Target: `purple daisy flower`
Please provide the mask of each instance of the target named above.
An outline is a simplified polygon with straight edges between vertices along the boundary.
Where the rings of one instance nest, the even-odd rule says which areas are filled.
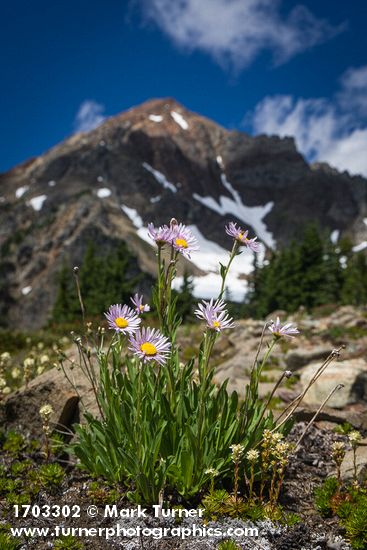
[[[179,224],[177,225],[171,225],[171,229],[173,234],[172,244],[174,248],[185,256],[185,257],[190,258],[191,252],[199,250],[198,242],[196,238],[188,227],[183,224]]]
[[[144,327],[134,334],[130,336],[130,344],[129,349],[136,355],[145,362],[151,361],[155,361],[160,364],[164,365],[170,352],[171,345],[168,339],[159,332],[159,330]]]
[[[276,322],[272,321],[270,326],[268,327],[270,331],[277,338],[285,337],[292,338],[295,336],[293,335],[299,334],[299,331],[295,325],[294,327],[292,323],[287,323],[283,325],[281,323],[279,318],[278,316]]]
[[[240,227],[237,227],[237,224],[231,221],[225,228],[227,234],[235,239],[240,245],[248,247],[251,250],[255,252],[259,252],[260,248],[260,243],[256,242],[257,237],[250,239],[248,237],[248,230],[245,230]]]
[[[105,315],[108,321],[109,328],[121,333],[125,334],[134,332],[138,330],[141,320],[134,310],[126,305],[117,304],[111,305]]]
[[[195,312],[195,315],[199,318],[205,320],[207,324],[207,327],[218,332],[222,331],[221,330],[234,327],[233,319],[229,317],[227,310],[225,310],[225,304],[222,300],[218,300],[214,303],[213,299],[209,302],[204,300],[198,304],[198,308]]]
[[[144,304],[143,301],[143,295],[139,296],[138,292],[133,297],[129,298],[135,307],[135,311],[139,314],[150,311],[150,307],[148,304]]]
[[[162,246],[165,244],[171,244],[173,237],[173,228],[165,224],[165,225],[156,228],[153,223],[148,223],[148,235],[155,241],[158,246]]]
[[[220,299],[214,301],[214,299],[211,299],[210,302],[203,301],[202,303],[198,303],[198,309],[194,312],[197,317],[206,320],[205,315],[206,311],[210,308],[211,311],[216,314],[222,312],[225,308],[226,306],[224,301]]]

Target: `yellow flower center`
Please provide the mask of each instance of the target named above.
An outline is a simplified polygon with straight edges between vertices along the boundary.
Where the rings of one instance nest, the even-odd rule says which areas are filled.
[[[176,238],[175,242],[177,246],[181,247],[182,248],[188,248],[188,244],[186,240],[182,238]]]
[[[220,328],[220,322],[218,321],[214,321],[213,324],[214,327],[216,328]]]
[[[116,325],[120,328],[125,328],[129,325],[128,321],[125,318],[119,317],[115,319],[115,321]]]
[[[140,311],[143,311],[144,309],[144,305],[141,304],[139,307]]]
[[[141,344],[140,348],[142,352],[146,355],[151,356],[153,356],[157,354],[157,349],[153,344],[149,342],[144,342],[146,343]]]

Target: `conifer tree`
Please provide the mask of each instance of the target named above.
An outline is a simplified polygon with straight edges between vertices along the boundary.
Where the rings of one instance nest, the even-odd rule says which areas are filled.
[[[347,266],[344,272],[344,277],[343,286],[341,292],[341,300],[343,304],[361,305],[367,303],[367,258],[363,252],[359,252],[349,259]]]
[[[342,239],[337,246],[333,245],[327,237],[323,238],[318,229],[315,225],[310,225],[305,230],[302,238],[292,241],[289,246],[274,252],[263,267],[256,266],[247,300],[246,311],[251,315],[262,317],[277,309],[282,309],[292,312],[303,306],[310,310],[314,307],[326,304],[349,303],[357,305],[367,302],[367,260],[365,254],[361,253],[357,255],[352,253],[352,243],[347,239]]]
[[[85,308],[87,316],[93,316],[100,315],[110,305],[114,303],[128,303],[130,298],[143,275],[139,273],[131,277],[131,267],[135,262],[125,243],[121,242],[111,251],[98,256],[94,243],[89,241],[79,271],[79,280]],[[77,319],[80,313],[80,307],[75,288],[75,283],[72,271],[72,266],[65,261],[58,277],[58,290],[52,316],[54,320],[67,322]]]

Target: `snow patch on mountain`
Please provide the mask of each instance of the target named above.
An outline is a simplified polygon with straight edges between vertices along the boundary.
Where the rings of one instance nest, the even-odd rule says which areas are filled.
[[[29,187],[28,185],[20,187],[15,191],[15,195],[17,199],[20,198],[28,191]]]
[[[223,171],[224,170],[224,166],[223,159],[221,155],[218,155],[216,158],[217,163],[220,167]]]
[[[32,287],[30,286],[26,286],[21,289],[21,293],[25,296],[29,294],[32,290]]]
[[[175,111],[171,111],[170,113],[175,122],[184,130],[188,130],[189,126],[187,122],[181,114]]]
[[[148,116],[149,120],[150,120],[154,122],[158,122],[158,123],[162,121],[163,120],[163,116],[159,115],[151,114]]]
[[[153,205],[154,204],[160,201],[161,200],[161,196],[159,194],[158,196],[152,197],[151,196],[150,201]]]
[[[276,243],[272,234],[267,228],[263,220],[272,209],[275,204],[271,201],[263,206],[246,206],[243,202],[238,192],[233,187],[231,183],[227,180],[226,175],[222,172],[221,177],[222,184],[228,191],[232,197],[221,195],[218,202],[212,197],[203,197],[194,192],[193,198],[208,208],[223,216],[230,213],[246,225],[250,225],[254,230],[257,236],[270,248],[275,248]]]
[[[217,297],[220,291],[222,281],[219,268],[219,263],[227,265],[230,255],[230,251],[225,249],[216,243],[207,239],[195,225],[190,225],[189,228],[198,241],[199,247],[199,251],[193,252],[191,256],[191,262],[202,270],[208,272],[203,276],[199,276],[193,277],[194,287],[194,296],[208,299]],[[244,247],[243,253],[236,258],[233,262],[226,281],[226,286],[232,299],[236,301],[242,301],[248,289],[248,283],[244,277],[253,271],[253,262],[254,256],[252,252]],[[174,282],[174,288],[179,289],[182,284],[182,277],[178,277]]]
[[[35,211],[39,211],[42,209],[43,205],[47,198],[47,195],[41,195],[33,198],[28,201],[28,205],[30,205]]]
[[[147,230],[141,217],[138,213],[136,209],[128,207],[125,205],[121,205],[121,208],[125,214],[126,214],[137,230],[136,232],[139,237],[146,242],[153,246],[155,245],[152,240],[149,236]]]
[[[143,225],[143,221],[141,217],[138,213],[136,209],[128,207],[125,205],[121,205],[121,207],[124,212],[129,218],[135,227],[139,229],[144,226]]]
[[[99,190],[98,188],[97,195],[98,197],[104,199],[102,198],[106,198],[110,196],[112,192],[111,191],[109,188],[100,188]]]
[[[154,176],[158,183],[159,183],[165,188],[175,193],[177,192],[177,190],[174,184],[168,181],[166,177],[162,173],[157,170],[155,170],[152,166],[145,162],[144,163],[143,161],[142,166]]]

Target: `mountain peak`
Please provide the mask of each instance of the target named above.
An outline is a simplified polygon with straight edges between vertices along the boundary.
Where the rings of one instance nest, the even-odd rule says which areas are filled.
[[[262,258],[266,251],[289,241],[309,221],[315,221],[331,233],[348,234],[361,247],[367,207],[367,186],[365,180],[325,169],[312,169],[297,151],[293,139],[263,136],[253,137],[237,131],[228,131],[212,121],[188,110],[172,98],[151,100],[109,119],[91,132],[74,135],[41,156],[21,164],[0,177],[0,246],[2,250],[2,274],[8,289],[6,317],[12,325],[40,327],[46,320],[55,299],[56,277],[64,261],[76,266],[82,262],[88,242],[93,241],[100,250],[112,250],[120,240],[124,241],[136,259],[135,269],[150,274],[154,273],[155,251],[145,229],[148,222],[167,223],[172,216],[189,225],[199,242],[200,251],[192,255],[192,263],[185,266],[195,275],[196,295],[204,297],[215,296],[219,287],[218,260],[225,264],[231,243],[224,230],[224,225],[233,220],[262,242]],[[236,261],[233,274],[229,280],[229,290],[233,298],[241,300],[246,290],[246,280],[252,271],[253,257],[247,250]]]

